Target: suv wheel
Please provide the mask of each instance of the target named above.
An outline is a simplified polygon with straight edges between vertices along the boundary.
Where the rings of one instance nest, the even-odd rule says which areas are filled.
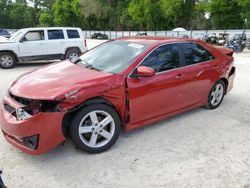
[[[0,54],[0,67],[4,69],[9,69],[14,67],[16,63],[16,59],[15,58],[11,53],[7,52],[3,52],[1,53]]]
[[[65,57],[66,59],[70,59],[71,61],[71,59],[79,57],[80,53],[80,51],[79,50],[74,48],[75,49],[71,49],[67,50]]]
[[[108,150],[117,140],[119,136],[121,129],[121,125],[119,117],[115,110],[111,107],[107,105],[103,104],[92,104],[94,105],[87,106],[80,110],[78,114],[73,118],[72,124],[70,128],[70,135],[72,140],[77,147],[82,150],[91,153],[99,153]]]

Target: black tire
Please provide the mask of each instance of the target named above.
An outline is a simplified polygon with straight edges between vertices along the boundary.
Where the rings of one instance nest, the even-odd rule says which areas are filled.
[[[219,107],[222,102],[224,98],[224,96],[226,92],[226,87],[224,81],[220,80],[216,82],[210,91],[208,97],[208,101],[207,108],[213,110],[211,109],[215,109]],[[214,102],[212,101],[214,96],[213,97],[213,93],[218,86],[219,84],[222,88],[224,90],[220,93],[222,93],[221,96],[222,94],[221,99],[218,95],[218,101],[216,103],[212,103]]]
[[[73,59],[75,57],[75,58],[80,56],[80,52],[79,49],[75,48],[70,48],[72,49],[68,49],[65,55],[65,59]],[[77,54],[77,56],[75,56],[73,58],[72,54]]]
[[[86,152],[91,153],[99,153],[103,152],[107,150],[114,145],[118,138],[121,130],[121,126],[120,119],[116,111],[111,107],[107,105],[103,104],[100,104],[96,103],[98,104],[94,104],[87,106],[83,107],[75,116],[72,121],[70,128],[70,136],[73,142],[76,146],[78,148]],[[104,145],[99,147],[92,147],[83,142],[80,136],[79,129],[81,121],[91,112],[95,112],[96,111],[103,111],[107,113],[113,118],[114,126],[114,131],[113,135],[109,141]],[[91,136],[89,136],[89,143],[95,131],[93,131],[89,133],[84,133],[87,134],[91,134]],[[100,136],[102,140],[102,138],[98,132],[97,137],[98,135],[97,139]],[[91,125],[87,125],[90,126],[94,126],[93,124]],[[107,124],[106,127],[111,125]]]
[[[14,55],[12,53],[8,52],[0,52],[0,67],[4,69],[9,69],[13,68],[16,64],[16,59]],[[9,59],[10,62],[8,63],[4,62],[4,59],[7,59],[5,58]]]

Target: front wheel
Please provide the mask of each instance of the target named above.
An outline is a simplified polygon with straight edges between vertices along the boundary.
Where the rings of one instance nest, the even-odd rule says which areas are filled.
[[[107,105],[103,104],[94,104],[89,106],[84,107],[79,112],[74,118],[71,125],[70,130],[71,139],[78,148],[86,152],[93,153],[99,153],[108,150],[117,140],[119,136],[121,129],[121,125],[119,117],[115,110],[111,107]]]
[[[220,105],[223,100],[225,93],[225,88],[226,90],[225,83],[221,80],[217,81],[216,83],[211,90],[208,97],[208,102],[207,107],[210,109],[215,109],[220,106]]]
[[[0,67],[4,69],[9,69],[14,67],[16,63],[16,59],[15,58],[11,53],[7,52],[3,52],[1,53],[0,54]]]

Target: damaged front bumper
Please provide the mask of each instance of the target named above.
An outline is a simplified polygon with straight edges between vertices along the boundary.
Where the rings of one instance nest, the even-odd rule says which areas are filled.
[[[4,136],[9,143],[16,147],[20,150],[26,153],[33,155],[39,155],[44,153],[48,151],[56,146],[65,140],[62,130],[62,122],[65,112],[61,112],[57,111],[53,112],[37,112],[31,115],[25,111],[22,112],[21,117],[17,115],[17,109],[23,109],[27,106],[19,102],[14,99],[8,93],[0,104],[0,125]]]

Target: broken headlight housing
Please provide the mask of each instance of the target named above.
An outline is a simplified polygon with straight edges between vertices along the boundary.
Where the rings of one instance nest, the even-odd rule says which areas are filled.
[[[21,108],[17,108],[15,114],[16,112],[16,117],[18,121],[26,120],[27,119],[33,116],[31,115],[26,111],[24,110],[26,109]]]

